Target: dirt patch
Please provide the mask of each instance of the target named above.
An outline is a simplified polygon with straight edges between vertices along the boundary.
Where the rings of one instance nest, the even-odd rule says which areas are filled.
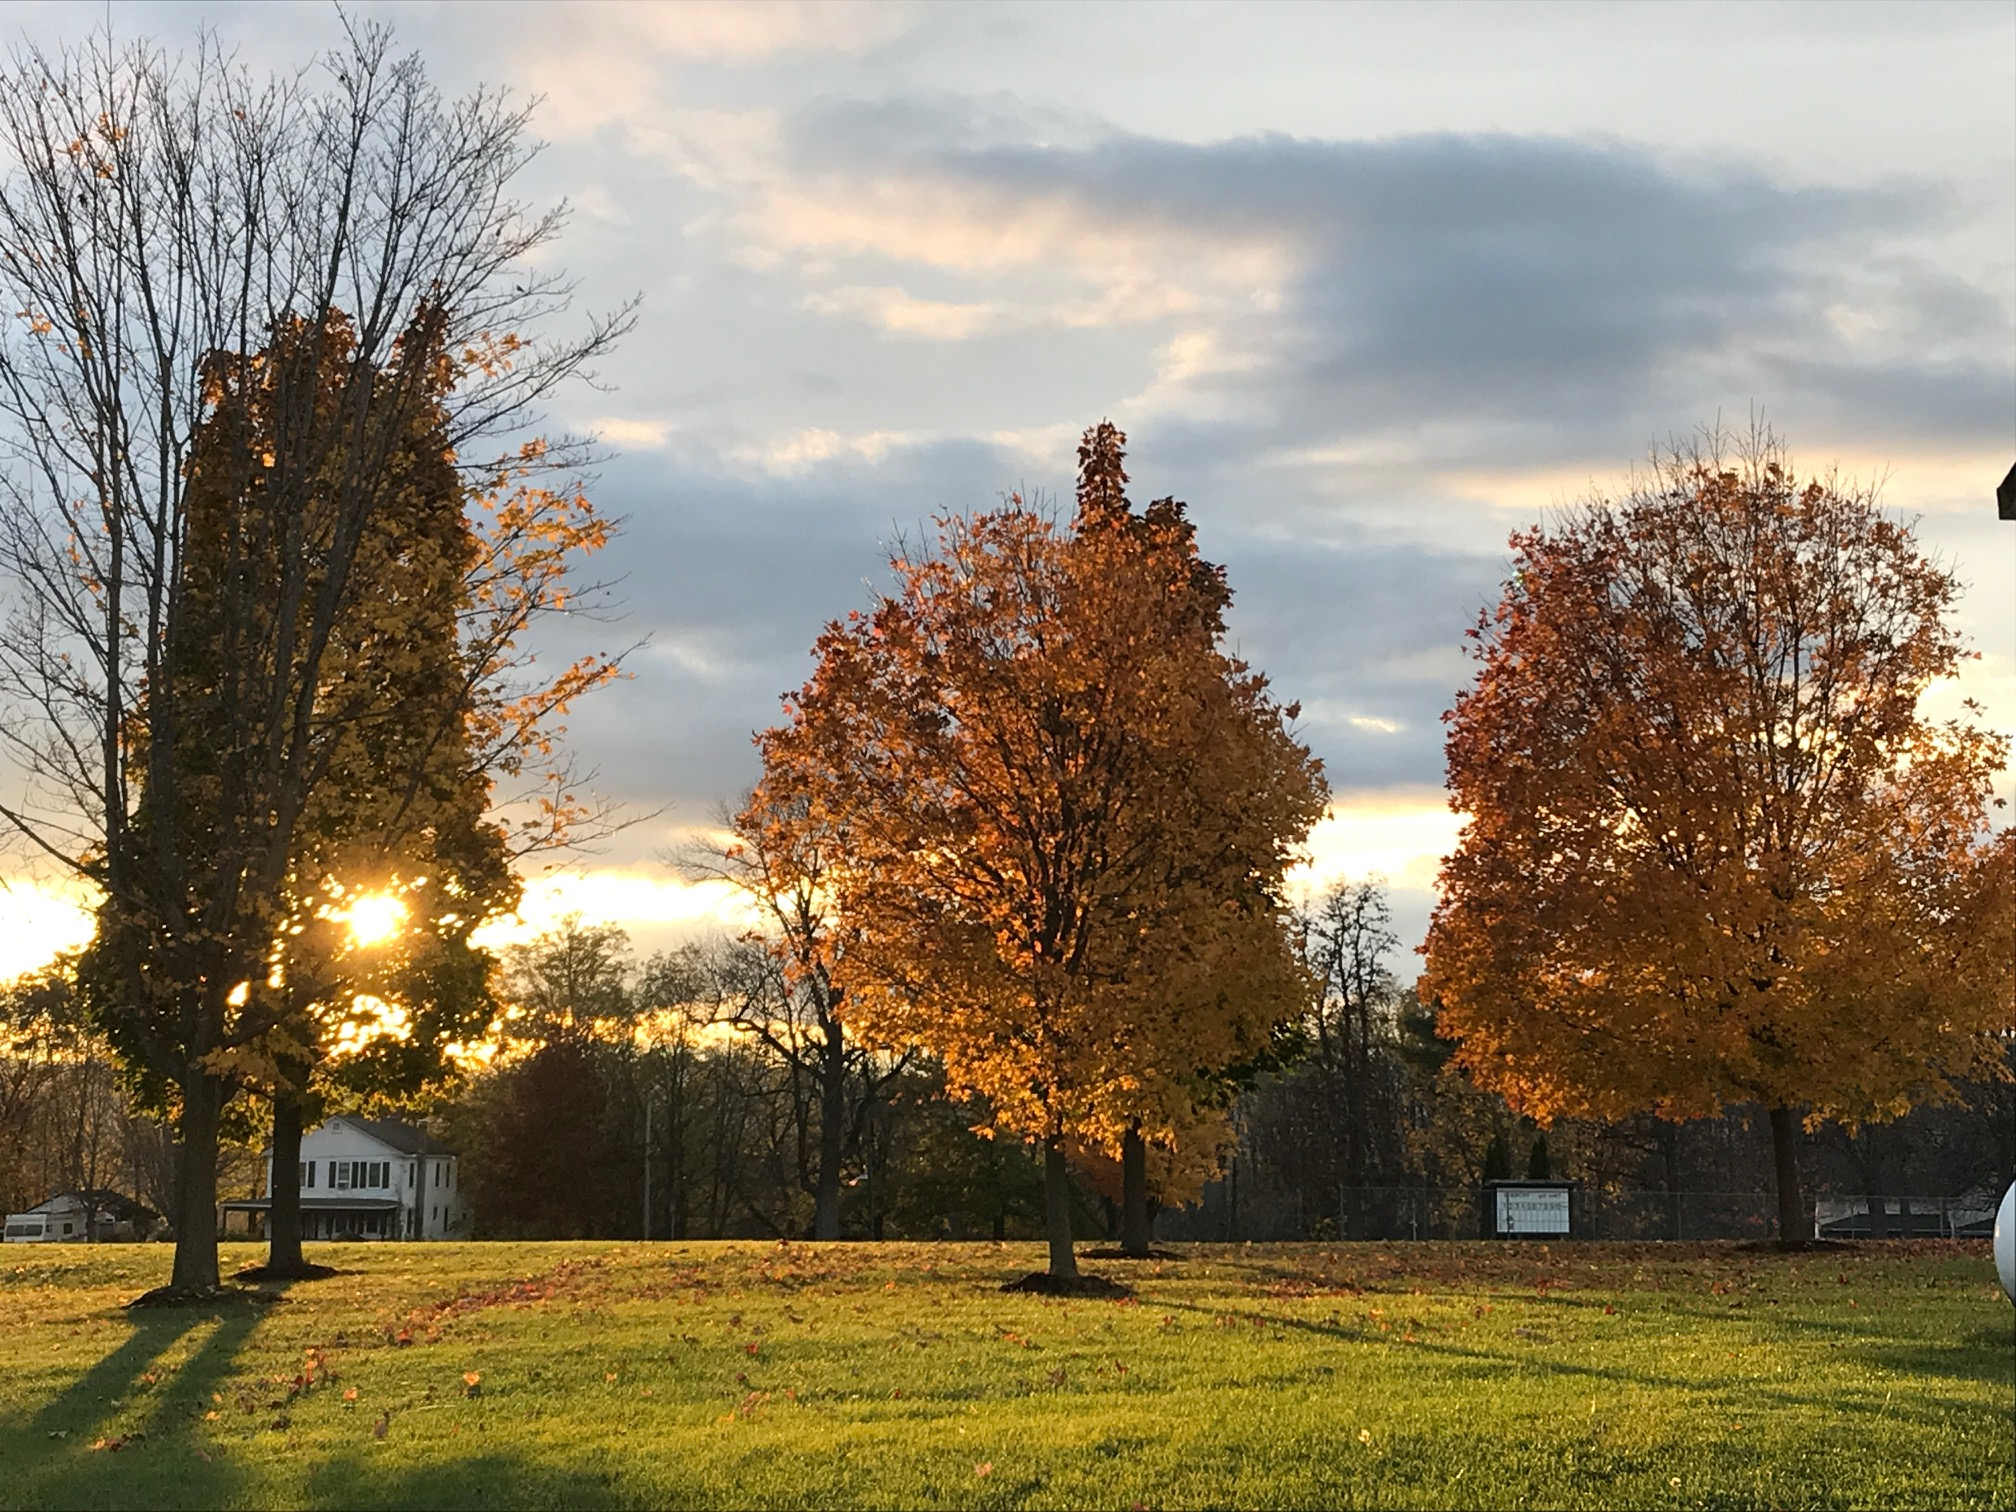
[[[591,1274],[600,1276],[604,1268],[599,1261],[566,1261],[541,1276],[517,1279],[483,1291],[460,1293],[413,1310],[408,1316],[409,1321],[433,1327],[441,1320],[498,1307],[525,1308],[560,1299],[580,1286]]]
[[[299,1267],[277,1269],[264,1265],[255,1265],[242,1268],[234,1273],[233,1279],[240,1282],[281,1281],[313,1281],[337,1277],[346,1273],[335,1268],[317,1264],[305,1263]]]

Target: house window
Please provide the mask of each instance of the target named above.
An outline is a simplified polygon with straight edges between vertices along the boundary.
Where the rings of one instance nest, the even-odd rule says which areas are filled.
[[[300,1186],[304,1189],[310,1189],[315,1188],[316,1162],[312,1160],[300,1162]]]

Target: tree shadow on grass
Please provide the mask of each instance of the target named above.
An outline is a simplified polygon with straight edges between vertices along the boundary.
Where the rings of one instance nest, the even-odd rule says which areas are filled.
[[[1947,1340],[1935,1341],[1918,1338],[1907,1343],[1870,1341],[1855,1351],[1861,1358],[1884,1370],[1986,1385],[2007,1393],[2016,1380],[2016,1330],[2007,1316],[1999,1324],[1985,1323]]]
[[[1521,1372],[1680,1393],[1745,1392],[1763,1396],[1775,1405],[1823,1408],[1827,1410],[1909,1420],[1926,1427],[1947,1427],[1959,1416],[1983,1411],[1981,1402],[1917,1391],[1900,1402],[1894,1389],[1857,1388],[1824,1398],[1749,1379],[1691,1378],[1626,1367],[1594,1365],[1553,1357],[1536,1349],[1514,1350],[1416,1337],[1411,1343],[1388,1333],[1373,1334],[1346,1325],[1263,1314],[1267,1327],[1313,1335],[1361,1347],[1403,1351],[1437,1360],[1445,1369],[1472,1379],[1502,1381]],[[1213,1317],[1226,1315],[1221,1311],[1161,1298],[1155,1306]],[[1901,1362],[1895,1369],[1913,1368]]]
[[[218,1506],[232,1500],[239,1478],[206,1454],[200,1441],[185,1428],[207,1408],[210,1394],[229,1376],[238,1351],[261,1319],[260,1311],[236,1306],[213,1316],[190,1310],[141,1311],[126,1315],[132,1331],[115,1348],[23,1423],[0,1425],[1,1506],[48,1508]],[[188,1334],[209,1325],[210,1333],[181,1367],[158,1373],[150,1369]],[[152,1408],[141,1425],[133,1425],[131,1409],[146,1401]]]

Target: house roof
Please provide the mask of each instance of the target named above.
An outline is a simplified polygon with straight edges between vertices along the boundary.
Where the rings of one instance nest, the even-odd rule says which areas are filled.
[[[456,1150],[424,1131],[394,1119],[375,1119],[345,1114],[328,1120],[329,1123],[344,1122],[397,1152],[408,1155],[435,1155],[452,1156],[457,1154]]]
[[[123,1194],[107,1189],[92,1189],[80,1193],[75,1191],[57,1193],[26,1212],[31,1213],[49,1213],[67,1210],[83,1211],[87,1203],[101,1213],[106,1213],[121,1221],[135,1222],[150,1220],[158,1216],[150,1209]]]

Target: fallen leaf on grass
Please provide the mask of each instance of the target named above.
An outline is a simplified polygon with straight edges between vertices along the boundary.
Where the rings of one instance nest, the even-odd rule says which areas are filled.
[[[382,1440],[386,1438],[389,1428],[389,1413],[382,1415],[376,1422],[372,1431],[373,1439]]]
[[[983,1478],[992,1473],[993,1467],[992,1462],[980,1462],[974,1466],[974,1476]]]
[[[116,1452],[145,1437],[144,1433],[136,1432],[129,1434],[124,1434],[102,1437],[94,1441],[89,1447],[93,1451],[109,1451]]]
[[[343,1395],[343,1400],[347,1402],[354,1402],[358,1400],[359,1396],[359,1389],[355,1387],[345,1388]]]

